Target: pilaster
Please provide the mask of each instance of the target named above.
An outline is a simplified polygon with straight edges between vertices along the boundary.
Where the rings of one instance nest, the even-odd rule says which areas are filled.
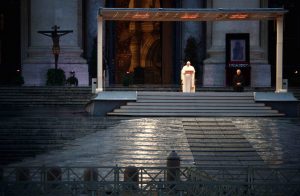
[[[182,55],[180,55],[184,58],[184,50],[186,46],[187,41],[189,37],[194,37],[196,40],[198,47],[197,54],[198,52],[198,57],[199,64],[197,65],[196,66],[195,62],[191,62],[194,67],[195,67],[197,71],[196,73],[197,83],[201,83],[203,82],[198,80],[202,77],[202,75],[200,69],[200,61],[204,58],[205,54],[205,40],[206,38],[204,30],[204,22],[182,22],[182,52],[181,50]],[[192,0],[182,0],[182,7],[185,8],[203,8],[204,4],[204,0],[196,0],[198,1]],[[182,66],[186,63],[182,61],[185,60],[183,59],[182,59],[181,66]]]
[[[267,87],[271,85],[271,69],[266,59],[265,49],[261,47],[261,21],[216,21],[208,24],[208,28],[207,32],[209,40],[207,41],[208,43],[207,54],[208,58],[204,62],[204,67],[203,86],[209,87],[212,86],[221,87],[226,85],[225,56],[225,43],[226,45],[225,37],[227,33],[250,33],[250,55],[251,77],[251,87]],[[214,8],[258,8],[261,6],[259,0],[248,1],[246,0],[212,0],[210,5]]]

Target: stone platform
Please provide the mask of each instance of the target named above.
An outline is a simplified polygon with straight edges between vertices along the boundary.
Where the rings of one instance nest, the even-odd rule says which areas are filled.
[[[212,116],[216,117],[227,116],[249,116],[253,117],[262,116],[285,116],[294,117],[298,116],[298,109],[299,102],[293,95],[293,93],[256,92],[214,92],[210,91],[206,92],[199,92],[193,93],[148,91],[105,91],[97,94],[86,106],[86,111],[95,116],[104,116],[108,115],[113,116],[129,116],[152,117],[208,117]]]

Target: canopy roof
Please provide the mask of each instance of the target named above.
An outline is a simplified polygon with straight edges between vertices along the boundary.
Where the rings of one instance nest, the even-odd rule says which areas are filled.
[[[105,20],[131,21],[215,21],[238,20],[274,20],[279,17],[281,17],[288,11],[281,8],[260,8],[238,9],[220,8],[216,9],[204,8],[206,9],[176,8],[99,8],[99,15]]]

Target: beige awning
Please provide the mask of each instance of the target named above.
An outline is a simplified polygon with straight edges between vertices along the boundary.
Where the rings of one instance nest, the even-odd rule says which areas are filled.
[[[239,20],[275,20],[279,17],[281,17],[288,11],[281,8],[260,8],[238,9],[231,9],[225,8],[211,9],[207,8],[203,9],[169,8],[99,8],[99,15],[105,20],[131,21],[216,21]]]

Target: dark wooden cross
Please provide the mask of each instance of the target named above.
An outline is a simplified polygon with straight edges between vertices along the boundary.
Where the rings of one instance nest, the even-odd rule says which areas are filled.
[[[57,30],[61,28],[55,24],[52,28],[54,30],[46,31],[38,31],[38,33],[39,33],[52,38],[53,44],[52,51],[54,55],[55,59],[55,70],[57,69],[58,65],[58,59],[60,51],[60,44],[59,46],[60,37],[69,33],[71,33],[74,31],[72,30]]]

